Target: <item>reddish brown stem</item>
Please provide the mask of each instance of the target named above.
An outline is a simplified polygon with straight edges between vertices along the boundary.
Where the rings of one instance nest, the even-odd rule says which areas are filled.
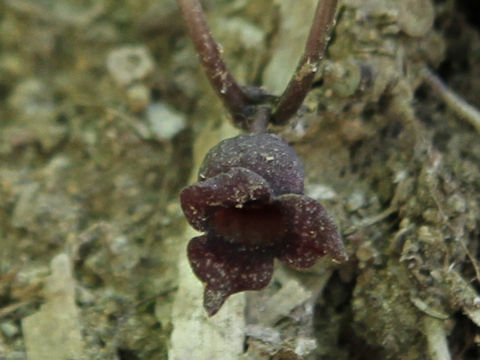
[[[177,0],[186,22],[189,34],[194,43],[196,51],[200,58],[207,76],[212,86],[232,115],[237,124],[242,122],[247,117],[246,113],[249,102],[248,97],[232,76],[222,58],[217,44],[213,38],[208,26],[199,0]]]
[[[303,55],[287,87],[283,93],[272,115],[272,122],[276,124],[284,124],[297,112],[309,90],[312,82],[321,60],[324,56],[327,43],[333,26],[336,9],[338,0],[319,0],[316,10],[313,22]]]

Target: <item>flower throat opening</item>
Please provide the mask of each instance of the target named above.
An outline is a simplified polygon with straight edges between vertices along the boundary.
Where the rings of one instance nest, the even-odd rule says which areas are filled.
[[[249,247],[269,246],[283,237],[286,230],[285,218],[278,208],[270,205],[265,205],[257,208],[229,208],[217,210],[213,215],[210,223],[216,233],[222,237],[228,242]]]

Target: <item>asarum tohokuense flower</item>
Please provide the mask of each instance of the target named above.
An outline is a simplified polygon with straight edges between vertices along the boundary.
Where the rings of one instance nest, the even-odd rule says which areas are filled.
[[[204,306],[210,316],[216,314],[230,294],[248,290],[259,290],[266,287],[272,278],[275,258],[296,269],[305,269],[311,267],[319,257],[326,255],[339,262],[345,261],[347,256],[337,228],[331,217],[317,201],[304,195],[304,174],[302,164],[294,150],[277,135],[263,133],[242,135],[221,142],[209,151],[200,169],[198,182],[185,188],[180,195],[182,208],[189,222],[195,229],[206,234],[193,238],[188,245],[188,257],[192,268],[197,277],[205,283]]]

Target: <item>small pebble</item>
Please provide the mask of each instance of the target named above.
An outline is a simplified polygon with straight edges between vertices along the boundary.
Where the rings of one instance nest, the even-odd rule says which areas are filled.
[[[11,321],[6,321],[1,323],[0,324],[0,331],[8,338],[12,338],[18,334],[19,333],[19,329],[17,325],[16,325]]]
[[[152,104],[146,109],[146,114],[152,136],[154,138],[162,141],[171,139],[186,127],[186,121],[184,115],[176,111],[164,103],[157,102]]]
[[[154,63],[151,55],[146,47],[142,46],[125,46],[111,51],[107,58],[107,67],[110,73],[119,86],[127,86],[136,81],[142,80],[151,74],[154,68]]]
[[[131,111],[135,113],[140,113],[146,110],[146,109],[149,104],[151,99],[150,94],[150,89],[146,86],[142,84],[135,84],[128,88],[127,92],[127,96],[130,108]]]

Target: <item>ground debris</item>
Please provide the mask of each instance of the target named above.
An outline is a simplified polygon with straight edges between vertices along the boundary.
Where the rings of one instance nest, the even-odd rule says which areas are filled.
[[[84,353],[78,309],[75,303],[75,282],[72,276],[71,261],[67,254],[59,254],[52,260],[51,267],[52,273],[45,283],[45,302],[38,312],[23,319],[22,324],[22,329],[24,336],[28,360],[49,360],[84,359]]]

